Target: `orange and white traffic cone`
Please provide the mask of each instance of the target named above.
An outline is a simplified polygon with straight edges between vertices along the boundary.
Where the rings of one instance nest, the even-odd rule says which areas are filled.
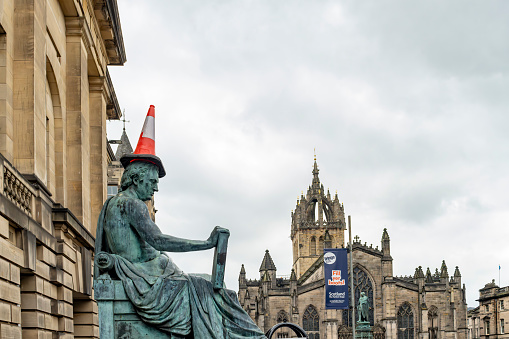
[[[155,155],[155,105],[150,105],[139,139],[137,146],[133,154],[150,154]]]
[[[158,167],[159,171],[159,178],[164,177],[166,175],[162,162],[159,157],[156,156],[155,151],[155,105],[150,105],[140,136],[136,149],[133,153],[124,155],[120,160],[125,169],[131,163],[137,161],[143,161],[152,163]]]

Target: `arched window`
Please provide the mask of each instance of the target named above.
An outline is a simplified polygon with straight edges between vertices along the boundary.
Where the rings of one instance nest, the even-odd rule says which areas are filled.
[[[414,324],[413,313],[410,304],[406,303],[402,304],[397,312],[398,339],[414,339]]]
[[[360,297],[360,293],[364,292],[368,298],[370,307],[369,312],[369,322],[372,327],[374,323],[373,289],[371,281],[368,276],[367,273],[358,267],[354,267],[353,272],[353,284],[355,287],[355,304],[357,305]],[[351,314],[352,310],[351,305],[349,310],[343,310],[342,314],[342,318],[343,324],[349,327],[352,327],[352,318]],[[356,311],[355,317],[357,322],[358,319],[358,315]],[[351,293],[350,290],[350,285],[349,288],[349,293]]]
[[[333,238],[329,233],[328,231],[325,232],[324,241],[324,248],[332,248]]]
[[[323,254],[324,244],[324,240],[323,236],[320,236],[318,242],[318,252],[320,255]]]
[[[277,323],[282,323],[287,322],[289,321],[289,317],[287,313],[283,310],[281,310],[278,312],[277,319]]]
[[[313,236],[310,241],[310,255],[316,255],[316,238]]]
[[[307,332],[309,339],[319,339],[319,315],[316,309],[313,305],[309,305],[305,311],[303,317],[303,329]]]
[[[436,306],[431,306],[428,312],[428,325],[429,339],[437,339],[438,337],[438,310]]]

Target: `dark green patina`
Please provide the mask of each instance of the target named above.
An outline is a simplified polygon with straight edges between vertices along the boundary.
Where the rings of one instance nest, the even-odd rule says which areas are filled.
[[[127,165],[122,179],[120,192],[105,203],[99,217],[96,243],[95,292],[99,305],[101,332],[101,338],[116,337],[189,338],[266,338],[238,303],[235,292],[222,288],[227,241],[229,234],[229,230],[216,226],[212,231],[208,239],[203,241],[183,239],[162,233],[158,227],[151,219],[144,201],[149,200],[158,188],[160,172],[157,165],[142,161],[136,161]],[[206,250],[216,248],[213,273],[214,286],[209,279],[196,275],[189,275],[182,272],[164,252],[182,252]]]
[[[356,324],[356,334],[355,339],[372,339],[373,337],[369,319],[369,308],[370,308],[368,295],[366,296],[365,292],[361,292],[360,296],[357,311],[358,309],[358,317],[359,319]]]

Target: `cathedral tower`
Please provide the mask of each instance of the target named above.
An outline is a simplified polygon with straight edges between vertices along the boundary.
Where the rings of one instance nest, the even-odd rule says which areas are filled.
[[[298,278],[307,271],[312,264],[323,254],[323,248],[339,248],[344,247],[344,232],[346,228],[343,204],[340,203],[336,192],[333,200],[328,189],[325,193],[323,184],[321,184],[318,176],[319,170],[315,159],[312,173],[313,175],[312,184],[308,188],[306,195],[302,194],[298,200],[295,212],[292,211],[291,237],[293,248],[293,267]]]

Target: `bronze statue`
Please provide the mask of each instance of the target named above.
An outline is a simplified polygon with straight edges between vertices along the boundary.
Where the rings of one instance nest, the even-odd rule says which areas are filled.
[[[105,262],[112,261],[108,264],[120,279],[126,294],[142,321],[167,333],[170,338],[266,338],[239,304],[235,292],[222,288],[215,289],[210,281],[200,276],[184,274],[163,251],[174,252],[199,251],[216,247],[221,234],[229,234],[229,230],[215,226],[207,240],[187,240],[163,234],[155,223],[151,220],[145,201],[149,200],[158,189],[159,178],[166,174],[161,161],[153,152],[139,151],[140,141],[134,154],[125,155],[120,159],[125,168],[119,193],[105,202],[99,218],[96,245],[96,267],[105,267]],[[150,134],[145,131],[146,122],[140,140]],[[98,269],[94,275],[99,276]]]
[[[358,314],[359,322],[369,322],[369,300],[365,293],[366,292],[361,292],[360,298],[359,299],[358,310]]]

